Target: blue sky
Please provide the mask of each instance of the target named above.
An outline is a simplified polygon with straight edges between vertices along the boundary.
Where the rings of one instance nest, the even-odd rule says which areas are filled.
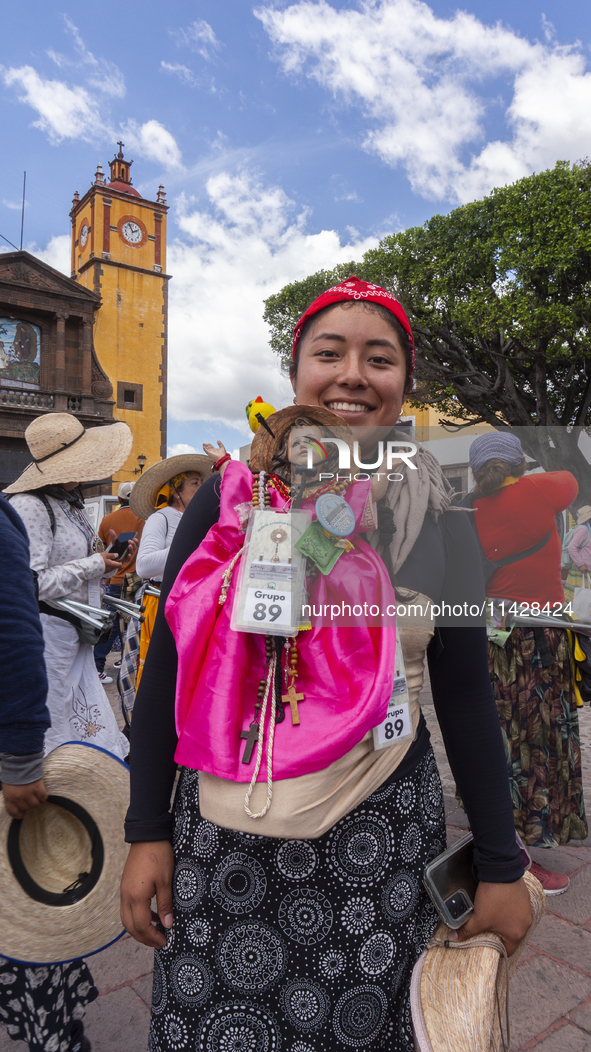
[[[74,189],[84,193],[100,160],[105,170],[116,140],[123,137],[136,187],[150,198],[163,181],[169,200],[170,344],[170,445],[220,437],[230,448],[247,440],[242,406],[258,393],[278,406],[291,401],[288,383],[280,377],[262,318],[262,300],[286,282],[359,255],[384,234],[417,223],[562,158],[574,160],[591,153],[591,8],[587,0],[536,2],[423,3],[418,0],[259,2],[224,0],[216,5],[180,0],[119,4],[106,0],[98,6],[24,1],[4,8],[0,63],[1,123],[4,148],[0,156],[0,234],[19,244],[22,171],[27,169],[26,247],[62,270],[68,270],[68,214]]]

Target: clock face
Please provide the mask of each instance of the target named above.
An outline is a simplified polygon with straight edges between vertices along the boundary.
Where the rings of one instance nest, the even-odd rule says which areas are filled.
[[[79,242],[81,247],[84,248],[87,242],[89,232],[88,227],[86,223],[84,223],[80,231],[79,236]]]
[[[121,232],[124,239],[129,243],[134,245],[139,243],[143,238],[143,232],[141,227],[135,222],[128,220],[121,226]]]

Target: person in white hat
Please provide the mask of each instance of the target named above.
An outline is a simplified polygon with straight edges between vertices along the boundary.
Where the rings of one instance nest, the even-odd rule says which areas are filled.
[[[24,522],[29,537],[31,568],[36,574],[49,684],[47,702],[51,716],[51,726],[45,735],[44,750],[46,755],[64,742],[78,740],[98,745],[122,759],[128,755],[128,741],[118,729],[116,720],[97,673],[91,644],[81,641],[74,618],[51,604],[53,600],[66,597],[94,606],[101,606],[101,578],[118,569],[120,562],[108,553],[85,515],[80,483],[107,477],[123,465],[132,447],[131,430],[122,422],[86,430],[75,416],[63,413],[49,413],[35,419],[26,430],[25,436],[33,461],[15,482],[6,488],[12,505]]]

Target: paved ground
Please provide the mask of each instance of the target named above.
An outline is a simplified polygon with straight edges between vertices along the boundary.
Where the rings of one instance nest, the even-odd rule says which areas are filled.
[[[571,885],[567,893],[549,900],[549,907],[518,969],[511,991],[511,1052],[591,1052],[591,845],[572,843],[552,852],[540,850],[533,853],[538,862],[570,875]],[[88,1008],[85,1026],[95,1052],[146,1052],[152,977],[152,952],[126,937],[112,947],[88,960],[101,996]],[[425,689],[421,700],[430,729],[443,780],[450,842],[463,834],[468,822],[454,799],[454,782],[446,760],[429,690]],[[587,706],[580,714],[586,798],[591,814],[591,709]],[[26,1044],[11,1042],[0,1028],[0,1052],[27,1052]],[[115,685],[107,689],[114,708],[119,707]]]

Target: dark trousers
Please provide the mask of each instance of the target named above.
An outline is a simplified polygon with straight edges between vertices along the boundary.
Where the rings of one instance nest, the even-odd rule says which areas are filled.
[[[96,645],[94,649],[94,657],[96,667],[99,673],[103,672],[105,667],[106,659],[117,639],[121,639],[119,623],[119,616],[116,617],[111,634],[107,640]],[[107,585],[106,594],[116,597],[121,597],[122,588],[121,584]]]

